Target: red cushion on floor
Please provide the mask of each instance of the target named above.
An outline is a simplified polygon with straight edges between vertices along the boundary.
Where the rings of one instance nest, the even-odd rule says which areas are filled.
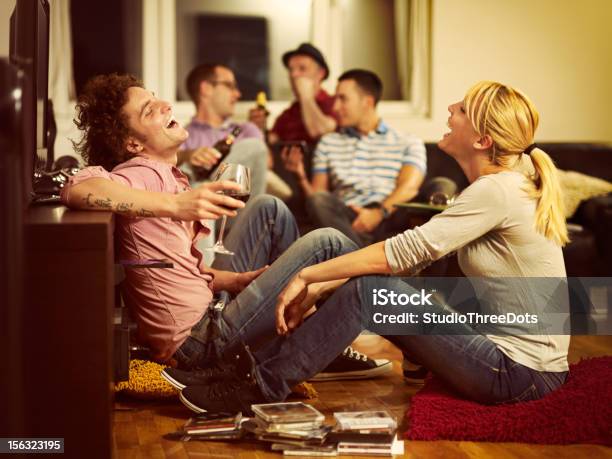
[[[515,442],[545,444],[559,444],[582,443],[612,445],[612,357],[589,358],[570,366],[570,374],[566,383],[562,387],[540,400],[495,406],[488,406],[461,399],[444,388],[443,384],[434,378],[427,381],[423,389],[413,397],[407,416],[409,429],[405,437],[412,440],[449,440]]]

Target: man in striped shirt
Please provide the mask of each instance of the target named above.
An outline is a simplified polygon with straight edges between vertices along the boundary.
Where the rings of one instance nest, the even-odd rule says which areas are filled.
[[[376,74],[368,70],[357,69],[346,72],[339,77],[334,108],[338,115],[340,131],[323,136],[314,153],[312,182],[308,180],[300,150],[293,148],[286,159],[286,167],[295,173],[307,197],[307,207],[314,224],[321,227],[332,227],[341,231],[362,247],[377,239],[377,235],[385,234],[385,226],[393,226],[394,204],[411,200],[417,195],[426,173],[426,150],[422,140],[414,136],[399,133],[385,124],[377,114],[376,107],[382,93],[382,83]]]

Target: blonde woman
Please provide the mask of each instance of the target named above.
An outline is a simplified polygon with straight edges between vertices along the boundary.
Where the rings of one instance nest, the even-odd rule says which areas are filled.
[[[448,131],[439,142],[439,147],[458,162],[471,183],[449,208],[423,225],[382,242],[303,269],[294,276],[279,296],[276,308],[276,325],[279,336],[269,345],[251,355],[250,365],[237,367],[220,385],[210,387],[192,386],[184,389],[181,398],[191,409],[215,411],[248,408],[249,403],[284,400],[293,385],[307,379],[322,369],[359,334],[372,311],[369,300],[375,288],[413,295],[415,291],[404,278],[389,275],[414,271],[453,251],[457,251],[460,265],[465,275],[471,278],[549,278],[564,279],[566,275],[561,248],[568,240],[554,165],[548,155],[533,143],[539,115],[527,96],[510,87],[496,82],[480,82],[470,89],[463,100],[449,106]],[[479,334],[469,325],[457,325],[454,334],[392,336],[392,341],[466,398],[489,404],[538,399],[562,385],[566,379],[569,335],[515,333],[492,335]],[[536,312],[530,297],[509,290],[504,282],[489,285],[487,305],[518,314]],[[305,299],[334,288],[334,292],[308,321],[302,320],[307,310]],[[512,169],[525,154],[531,157],[536,174],[529,177]],[[434,304],[429,310],[444,313],[444,308]],[[551,290],[548,300],[555,300]]]

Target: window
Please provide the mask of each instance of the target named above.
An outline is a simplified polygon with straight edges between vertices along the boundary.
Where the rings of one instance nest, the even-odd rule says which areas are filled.
[[[57,9],[63,8],[69,5],[71,32],[73,75],[77,94],[79,94],[85,82],[95,75],[114,72],[121,73],[132,73],[138,77],[142,77],[141,26],[141,9],[140,0],[105,0],[105,2],[81,2],[75,1],[68,3],[54,2],[52,6],[53,16],[51,26],[61,30],[65,24],[58,22]],[[64,58],[63,53],[60,57]]]
[[[262,91],[269,95],[269,60],[267,42],[267,23],[266,18],[232,15],[200,14],[193,18],[193,35],[188,37],[185,41],[194,44],[189,53],[184,53],[185,48],[180,45],[182,33],[186,28],[177,28],[177,88],[178,100],[190,100],[184,83],[190,70],[200,63],[220,63],[232,69],[239,84],[243,99],[250,100],[255,99],[257,92]]]
[[[331,78],[335,80],[343,69],[354,67],[363,67],[374,71],[381,77],[385,90],[379,109],[392,117],[425,116],[429,114],[430,94],[430,22],[431,0],[313,0],[312,41],[320,45],[329,59]]]
[[[241,0],[208,0],[204,2],[196,0],[176,0],[176,67],[178,100],[189,100],[185,87],[185,80],[190,70],[197,65],[206,62],[217,62],[228,66],[235,72],[244,100],[254,100],[257,92],[263,90],[272,100],[287,100],[291,98],[291,92],[281,60],[282,54],[290,47],[310,39],[310,20],[311,0],[267,0],[263,1]]]
[[[309,41],[316,45],[326,56],[331,72],[325,88],[333,92],[336,79],[343,69],[357,66],[371,69],[382,76],[386,90],[380,109],[395,116],[425,116],[429,112],[430,0],[214,0],[148,0],[143,3],[143,73],[145,85],[167,100],[176,101],[177,114],[187,116],[193,113],[193,108],[186,98],[183,86],[188,71],[200,57],[198,48],[205,48],[211,42],[203,43],[196,39],[199,27],[206,23],[227,21],[260,23],[265,25],[259,35],[267,34],[267,42],[258,46],[267,49],[259,63],[255,63],[253,90],[247,95],[252,98],[255,88],[268,88],[268,95],[273,101],[270,106],[273,116],[293,98],[280,57],[284,51],[296,48],[302,41]],[[228,32],[228,37],[236,36],[235,47],[246,46],[240,39],[242,32]],[[244,102],[238,106],[238,115],[246,113],[252,102]],[[243,70],[236,68],[239,85],[245,86],[240,76]],[[232,56],[221,56],[227,62],[231,62]]]

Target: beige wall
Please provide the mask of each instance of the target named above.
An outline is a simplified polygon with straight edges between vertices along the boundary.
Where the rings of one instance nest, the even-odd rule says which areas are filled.
[[[15,4],[15,0],[1,0],[0,5],[0,57],[4,57],[8,56],[9,52],[9,44],[10,22],[10,16],[14,8]]]
[[[612,0],[585,0],[579,2],[572,0],[433,0],[432,25],[432,112],[430,120],[389,120],[395,127],[413,132],[429,140],[436,140],[446,129],[447,107],[449,103],[462,98],[467,88],[476,81],[486,79],[498,80],[521,89],[530,96],[540,111],[541,119],[537,140],[546,141],[612,141]]]

